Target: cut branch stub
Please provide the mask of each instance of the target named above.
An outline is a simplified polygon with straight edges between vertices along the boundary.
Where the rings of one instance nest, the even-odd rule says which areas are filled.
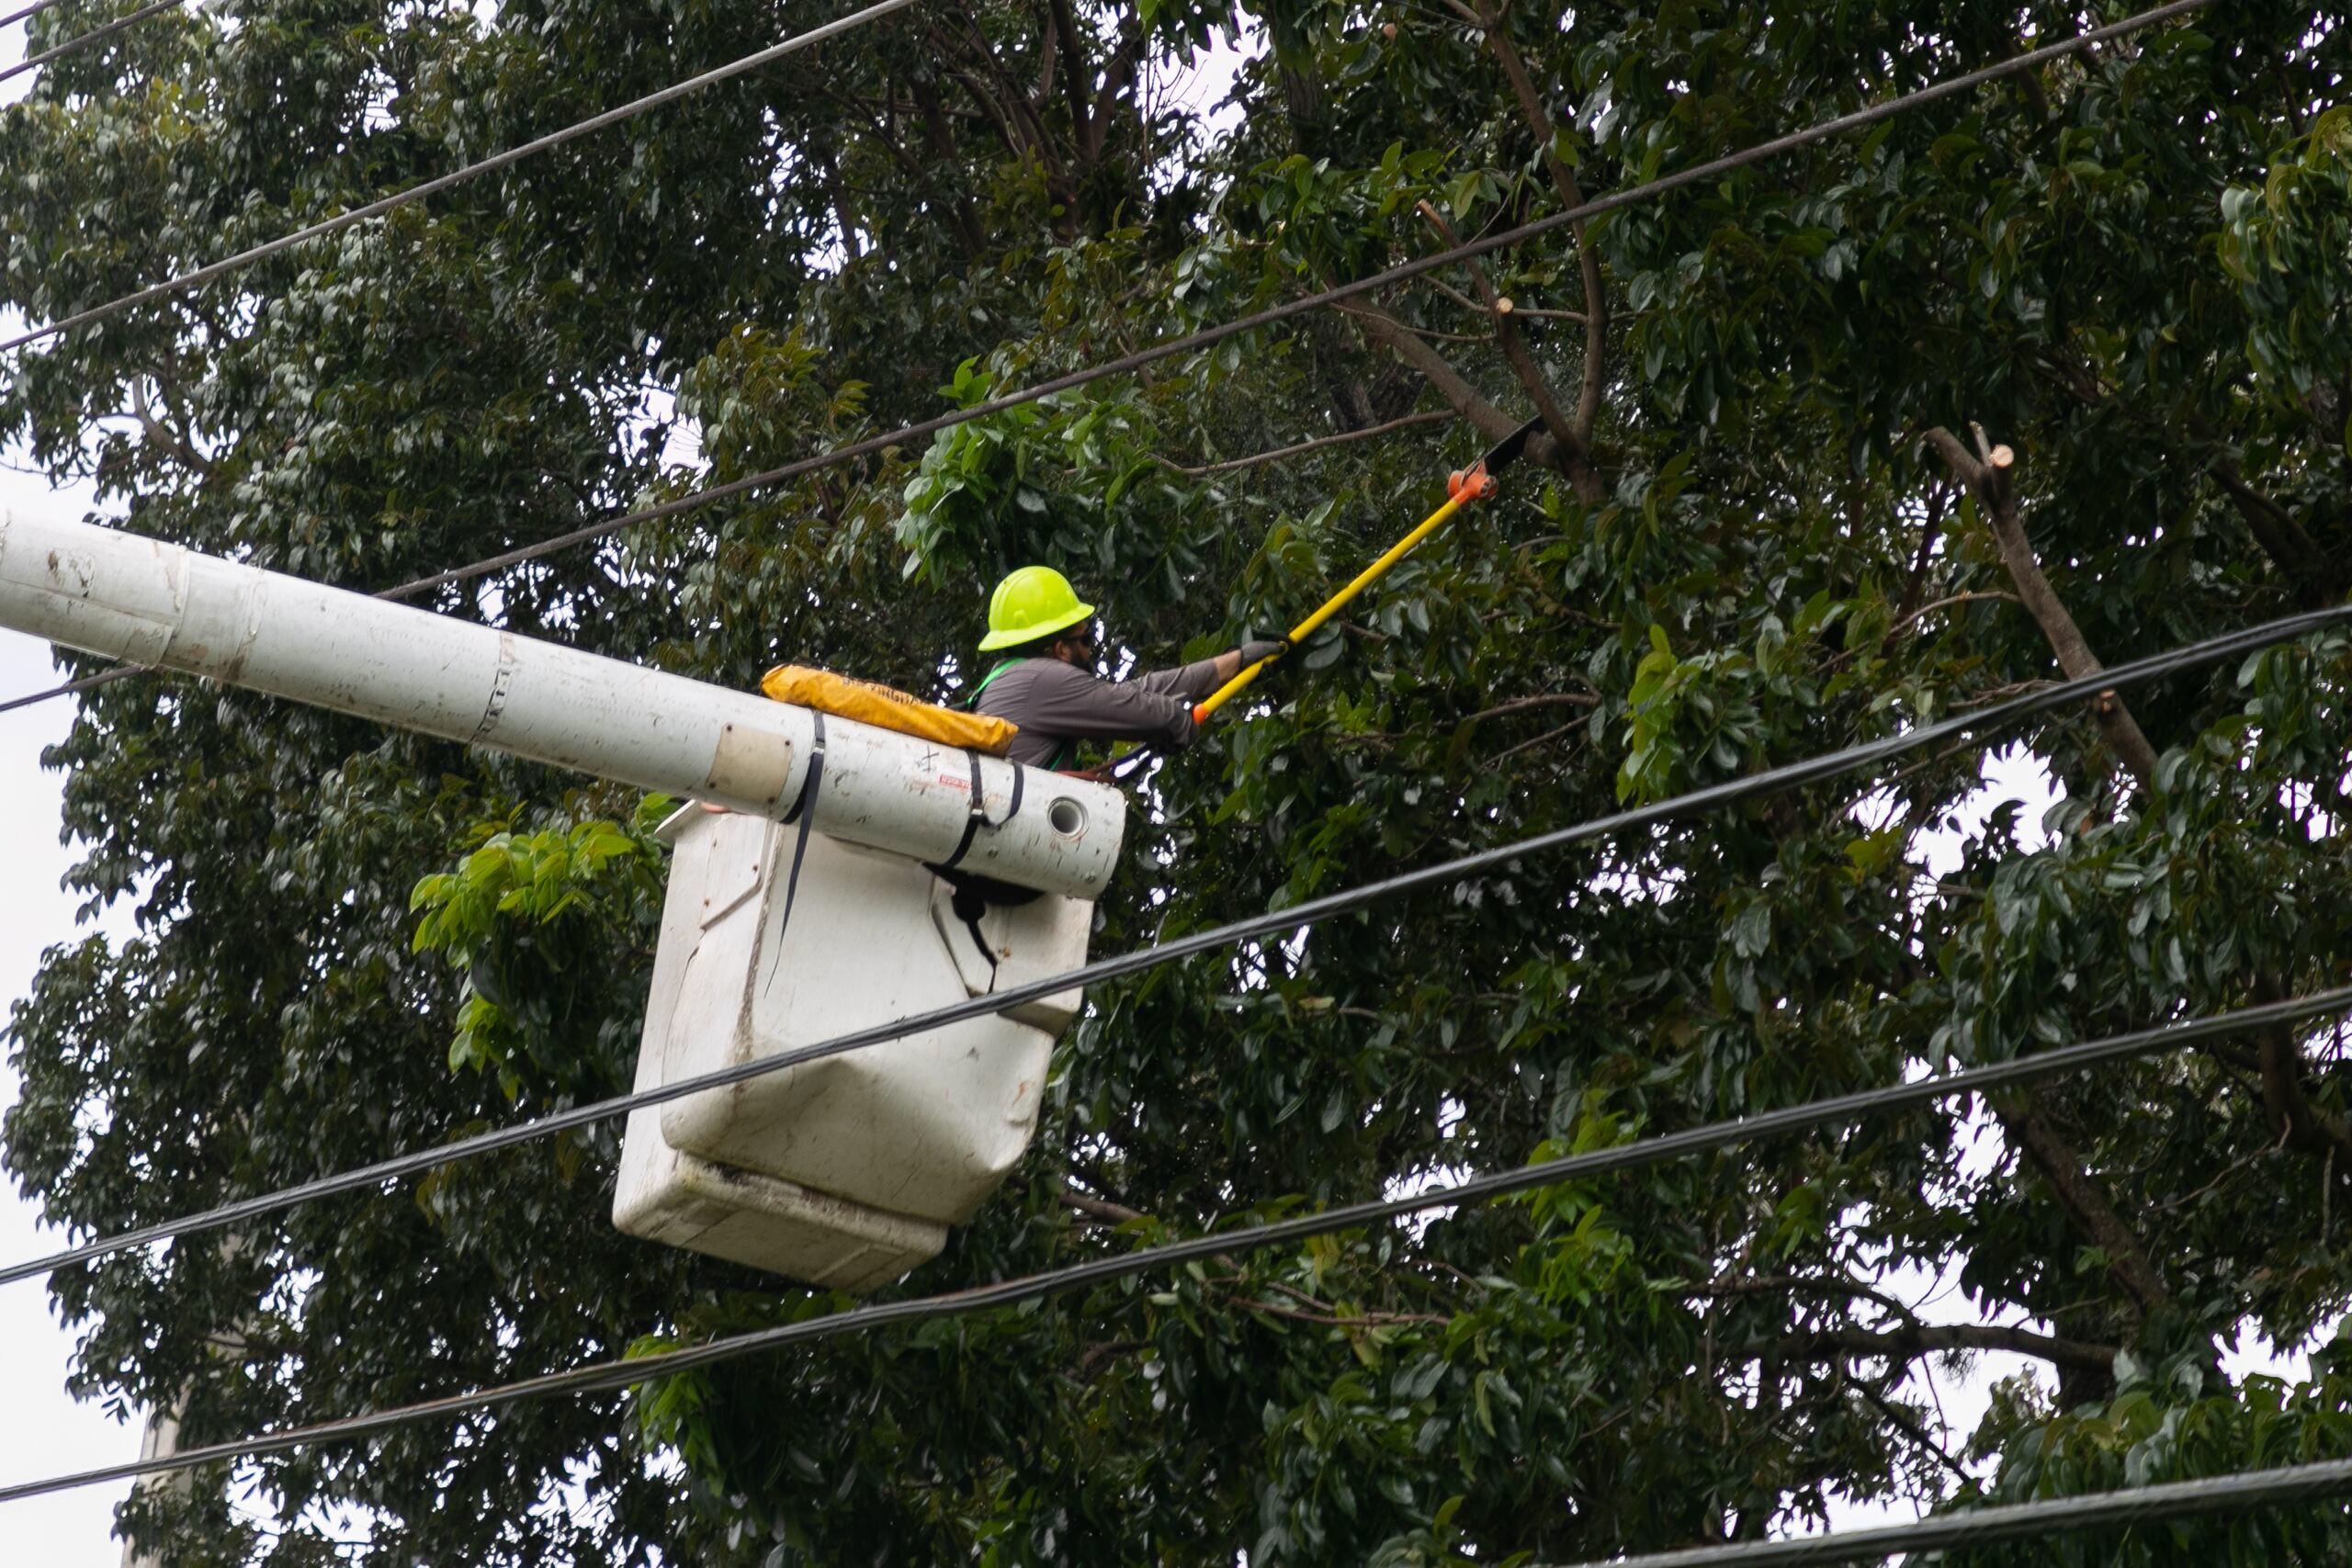
[[[2071,680],[2094,676],[2104,668],[2033,555],[2018,517],[2015,480],[2018,456],[2009,446],[1989,443],[1981,426],[1971,425],[1977,450],[1973,452],[1949,431],[1938,426],[1924,432],[1923,442],[1935,448],[1953,475],[1976,498],[2018,592],[2046,637],[2063,671]],[[2106,693],[2094,707],[2094,718],[2109,748],[2143,787],[2153,787],[2157,769],[2157,754],[2126,704],[2114,693]]]

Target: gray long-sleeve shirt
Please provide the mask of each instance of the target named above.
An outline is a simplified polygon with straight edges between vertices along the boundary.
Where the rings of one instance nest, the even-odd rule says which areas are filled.
[[[976,712],[1009,719],[1020,728],[1008,751],[1012,761],[1036,766],[1052,766],[1068,743],[1075,741],[1152,740],[1180,747],[1190,740],[1193,730],[1192,705],[1210,694],[1217,685],[1214,659],[1113,682],[1051,657],[1030,657],[994,674],[973,705]]]

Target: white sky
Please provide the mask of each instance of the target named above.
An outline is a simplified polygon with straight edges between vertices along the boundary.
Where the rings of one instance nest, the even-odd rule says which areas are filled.
[[[72,704],[62,700],[0,716],[0,995],[11,1005],[25,995],[43,949],[73,938],[75,900],[58,886],[70,859],[60,841],[61,776],[40,768],[40,750],[64,736],[73,716]],[[25,1280],[0,1289],[0,1483],[120,1462],[136,1457],[141,1432],[67,1396],[63,1384],[74,1342],[51,1315],[45,1284]],[[111,1540],[112,1509],[130,1491],[126,1484],[85,1489],[6,1505],[0,1529],[6,1560],[51,1568],[115,1568],[121,1548]],[[0,1257],[11,1261],[54,1250],[73,1239],[38,1225],[36,1212],[10,1182],[0,1184]],[[0,699],[56,684],[48,644],[13,632],[0,632]],[[0,507],[50,503],[45,482],[10,470],[0,470]],[[14,1104],[19,1092],[16,1074],[0,1067],[0,1109]]]
[[[74,899],[59,886],[71,857],[58,838],[62,818],[62,776],[41,771],[40,752],[65,735],[73,717],[72,703],[62,700],[0,716],[0,1000],[10,1006],[25,996],[43,949],[74,938]],[[137,1458],[141,1428],[111,1420],[98,1405],[75,1403],[63,1383],[75,1342],[51,1314],[44,1282],[25,1280],[0,1290],[0,1483],[101,1466]],[[111,1538],[114,1507],[130,1493],[125,1484],[86,1488],[7,1505],[0,1512],[0,1537],[7,1561],[52,1568],[117,1568],[122,1550]],[[0,1258],[14,1260],[54,1250],[73,1240],[43,1226],[12,1181],[0,1181]],[[47,643],[0,630],[0,700],[59,683]],[[92,504],[86,493],[52,499],[45,479],[0,467],[0,509],[21,504],[66,505],[77,515]],[[0,66],[23,57],[24,28],[0,28]],[[20,1089],[16,1074],[0,1066],[0,1111],[16,1103]],[[30,83],[24,76],[0,85],[0,102],[17,100]],[[21,454],[0,452],[0,461],[21,462]]]

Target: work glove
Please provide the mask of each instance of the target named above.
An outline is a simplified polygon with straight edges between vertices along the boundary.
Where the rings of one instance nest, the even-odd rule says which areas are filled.
[[[1287,651],[1289,645],[1286,639],[1252,639],[1242,642],[1238,649],[1241,663],[1244,668]]]

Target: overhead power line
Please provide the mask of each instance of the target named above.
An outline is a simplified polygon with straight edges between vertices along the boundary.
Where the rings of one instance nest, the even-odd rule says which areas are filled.
[[[59,59],[99,43],[149,17],[182,6],[187,0],[153,0],[149,4],[114,20],[93,28],[0,71],[0,83],[42,67]]]
[[[2130,1057],[2168,1052],[2245,1032],[2343,1011],[2352,1006],[2352,986],[2311,996],[2148,1029],[1958,1073],[1838,1096],[1478,1177],[1439,1190],[1358,1203],[1235,1231],[1219,1232],[959,1292],[876,1304],[660,1353],[585,1366],[545,1376],[355,1416],[0,1488],[0,1504],[68,1489],[355,1438],[527,1399],[605,1392],[770,1351],[880,1328],[999,1309],[1160,1269],[1353,1229],[1418,1213],[1634,1169],[1811,1127],[1854,1122],[1958,1097],[1982,1095]],[[2346,1466],[2341,1486],[2352,1490],[2352,1466]]]
[[[1717,176],[2039,66],[2094,45],[2206,8],[2215,0],[2171,0],[2171,3],[1718,158],[1580,204],[1558,213],[1148,348],[1102,367],[1058,378],[824,456],[832,462],[880,449],[876,444],[909,438],[1009,409],[1106,376],[1120,374],[1476,256]],[[336,217],[2,341],[0,351],[11,351],[191,288],[639,113],[912,4],[914,0],[883,0],[880,4],[561,130]],[[701,499],[774,480],[768,476],[753,476]],[[804,468],[774,471],[787,478]]]
[[[38,0],[36,3],[0,16],[0,28],[26,20],[67,3],[69,0]]]
[[[318,238],[322,238],[676,100],[703,88],[736,77],[912,5],[915,0],[880,0],[864,9],[786,39],[776,44],[518,146],[469,164],[449,173],[186,273],[1,341],[0,351],[10,351],[108,318],[141,304],[192,288]]]
[[[932,435],[949,428],[1209,346],[1244,333],[1685,187],[2025,71],[2094,45],[2203,9],[2214,0],[2172,0],[2172,3],[1754,146],[1595,199],[1512,230],[1505,231],[1317,293],[978,403],[461,566],[379,592],[377,598],[400,600],[523,564],[628,530]],[[1,343],[0,351],[10,350],[197,284],[429,191],[423,186]],[[111,683],[142,671],[119,666],[0,704],[0,714]],[[451,184],[486,166],[475,165],[443,178]],[[547,145],[598,122],[593,121],[545,140]],[[845,28],[874,13],[869,11],[833,25]],[[527,146],[501,156],[512,161],[533,150]]]
[[[357,1190],[704,1091],[738,1084],[810,1062],[901,1039],[1266,935],[1290,931],[1392,898],[1510,868],[1523,859],[1826,779],[1962,735],[1992,733],[2024,716],[2228,659],[2305,633],[2352,622],[2352,604],[2292,616],[2125,663],[2088,677],[2062,682],[1984,709],[1729,781],[1640,807],[1585,821],[1166,941],[1072,970],[768,1056],[549,1114],[175,1219],[103,1237],[0,1269],[1,1285],[152,1243],[209,1232],[321,1198]]]
[[[1555,214],[1217,325],[860,441],[401,586],[387,594],[402,597],[508,568],[637,525],[779,483],[1103,379],[1123,375],[1314,310],[1685,187],[2034,67],[2088,47],[2207,7],[2214,0],[2176,0],[2164,6],[1738,152],[1589,201]]]
[[[1574,1568],[1770,1568],[1866,1562],[1946,1549],[1965,1549],[2102,1529],[2165,1523],[2192,1517],[2318,1501],[2352,1494],[2352,1461],[2340,1460],[2284,1466],[2029,1503],[1969,1508],[1903,1525],[1777,1540],[1731,1542],[1669,1551],[1589,1561]]]

